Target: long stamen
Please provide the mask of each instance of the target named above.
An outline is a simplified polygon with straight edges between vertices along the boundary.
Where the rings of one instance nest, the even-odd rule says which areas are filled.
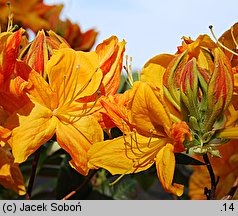
[[[122,73],[123,77],[125,81],[128,86],[132,87],[131,83],[128,81],[128,79],[124,73]],[[123,68],[126,72],[127,70],[127,69],[124,65]]]
[[[80,118],[88,114],[89,113],[90,113],[97,103],[100,95],[100,91],[98,91],[97,94],[97,96],[92,106],[87,110],[81,114],[73,115],[75,114],[66,113],[66,115],[70,115],[69,116],[74,118],[71,120],[70,119],[70,123],[72,120],[72,122],[76,120],[76,121]]]
[[[150,148],[150,145],[152,138],[153,133],[153,129],[150,129],[150,136],[149,141],[147,145],[148,148]]]
[[[123,73],[123,75],[127,84],[131,87],[133,86],[133,78],[132,63],[132,57],[130,57],[130,62],[128,66],[128,55],[126,55],[126,66],[123,66],[123,68],[126,72],[126,77]]]
[[[64,90],[63,94],[64,102],[66,99],[66,95],[65,91],[66,87],[66,75],[64,75],[63,80],[64,84],[63,82],[64,86]]]
[[[231,33],[232,39],[236,47],[236,50],[238,48],[238,44],[234,36],[233,29],[233,27],[231,27]]]
[[[139,81],[141,80],[141,74],[139,70],[137,70],[136,73],[137,76]]]
[[[13,25],[12,18],[13,20],[12,16],[13,16],[11,12],[11,5],[10,1],[7,2],[8,10],[8,19],[7,32],[10,31],[11,27],[12,28]]]
[[[75,99],[76,101],[76,99],[86,88],[90,83],[93,77],[98,70],[98,67],[94,72],[90,78],[83,86],[77,93],[77,94],[74,95],[75,91],[76,93],[77,86],[75,85],[72,98],[71,99],[67,105],[68,107]],[[77,79],[78,81],[78,77],[77,75]]]
[[[77,65],[76,68],[76,70],[74,74],[73,72],[74,76],[71,80],[72,80],[71,83],[68,83],[67,81],[67,85],[73,86],[73,82],[75,82],[74,88],[72,94],[70,102],[71,104],[71,101],[74,96],[77,86],[79,74],[78,72],[79,68],[79,65]],[[65,74],[63,78],[64,86],[64,99],[62,104],[65,104],[69,95],[71,91],[70,92],[70,88],[69,87],[67,93],[66,91],[67,87],[66,84],[66,80],[67,76]]]
[[[235,52],[231,50],[224,45],[219,41],[218,40],[213,31],[213,27],[211,24],[209,27],[212,35],[218,44],[223,48],[233,54],[237,56],[238,56],[238,54]]]
[[[125,154],[128,159],[132,160],[135,170],[140,167],[144,167],[151,163],[151,161],[152,163],[154,158],[149,156],[149,155],[153,155],[156,154],[157,150],[156,152],[157,146],[155,142],[154,145],[150,145],[152,144],[151,139],[152,141],[152,134],[149,140],[147,145],[146,143],[146,147],[150,148],[146,151],[142,151],[140,145],[144,145],[143,143],[139,143],[137,137],[136,131],[134,128],[132,132],[127,133],[130,137],[130,143],[126,140],[126,136],[124,132],[126,123],[122,120],[123,130],[123,136],[125,148]],[[129,155],[129,152],[133,153],[131,154],[133,155]],[[133,133],[134,135],[136,137],[133,137]],[[142,158],[144,160],[141,162]],[[146,156],[146,160],[145,158]]]
[[[76,72],[74,73],[76,77],[74,77],[71,79],[72,81],[71,83],[67,83],[68,87],[69,85],[73,86],[72,85],[74,86],[73,91],[72,90],[71,92],[69,87],[67,92],[65,91],[66,87],[66,80],[67,76],[65,74],[64,77],[64,90],[63,95],[64,93],[64,98],[62,104],[63,106],[60,108],[61,112],[66,110],[63,109],[65,108],[67,109],[85,89],[90,83],[93,77],[98,70],[98,68],[94,71],[92,75],[89,79],[82,87],[77,93],[77,85],[79,77],[79,72],[78,74],[79,66],[78,64],[76,67]],[[72,94],[69,101],[67,103],[67,98],[68,98],[70,93]],[[95,99],[98,100],[98,97]],[[96,103],[95,101],[94,106]]]

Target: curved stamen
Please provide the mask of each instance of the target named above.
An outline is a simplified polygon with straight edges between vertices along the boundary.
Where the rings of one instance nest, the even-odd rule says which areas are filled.
[[[235,37],[234,36],[233,30],[233,27],[231,27],[231,33],[232,39],[236,47],[237,50],[238,46],[238,42],[237,44]]]
[[[123,72],[123,76],[124,78],[126,83],[131,87],[133,86],[133,82],[134,82],[133,78],[132,63],[132,57],[130,57],[130,62],[128,65],[128,55],[126,55],[126,66],[123,66],[123,68],[126,72],[126,74],[125,76]]]
[[[13,25],[13,14],[11,12],[11,2],[9,1],[7,2],[8,10],[8,17],[7,32],[8,32],[12,29]]]
[[[231,50],[224,45],[218,40],[213,31],[213,27],[211,24],[209,27],[212,35],[218,44],[219,45],[226,50],[231,53],[237,56],[238,56],[238,54],[235,52]]]
[[[82,111],[82,114],[76,114],[78,115],[74,114],[69,113],[71,112],[67,112],[64,114],[70,116],[69,119],[69,121],[73,123],[74,122],[78,121],[81,117],[88,115],[93,109],[96,105],[99,99],[100,93],[100,91],[98,91],[97,94],[97,96],[93,104],[92,105],[88,110],[86,109]],[[71,121],[70,119],[71,117],[72,119]]]

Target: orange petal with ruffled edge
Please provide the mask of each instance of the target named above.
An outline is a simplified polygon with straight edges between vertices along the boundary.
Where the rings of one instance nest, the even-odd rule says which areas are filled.
[[[100,44],[96,47],[96,53],[98,54],[100,67],[104,75],[102,82],[102,85],[100,90],[106,95],[115,94],[117,91],[120,85],[120,77],[122,68],[123,56],[125,50],[125,46],[126,42],[125,41],[119,42],[117,37],[115,36],[111,36],[111,37],[105,40]]]

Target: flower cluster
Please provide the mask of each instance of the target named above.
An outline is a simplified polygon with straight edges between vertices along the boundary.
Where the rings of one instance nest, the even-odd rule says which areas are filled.
[[[81,33],[79,26],[68,21],[62,21],[59,17],[63,5],[48,6],[41,1],[30,1],[22,8],[23,0],[12,1],[10,6],[3,0],[0,3],[0,20],[2,28],[0,35],[0,158],[0,184],[22,195],[26,193],[25,182],[19,166],[47,142],[52,139],[71,157],[70,164],[78,173],[86,176],[91,169],[105,168],[113,175],[119,174],[122,176],[147,170],[155,164],[158,178],[166,192],[181,196],[184,192],[184,185],[173,178],[177,162],[176,156],[194,158],[198,163],[202,156],[212,161],[205,160],[206,166],[212,166],[214,173],[208,172],[205,165],[195,166],[190,182],[189,191],[191,198],[204,198],[204,187],[208,186],[211,174],[221,177],[206,194],[208,198],[213,198],[212,192],[219,198],[224,197],[237,179],[237,149],[235,141],[238,137],[238,98],[238,64],[236,51],[237,47],[238,29],[236,24],[215,42],[207,35],[201,35],[195,40],[183,36],[183,42],[175,54],[161,54],[152,58],[144,65],[137,81],[133,80],[131,67],[124,67],[131,87],[122,93],[118,93],[121,77],[126,42],[113,36],[98,44],[94,51],[89,51],[94,43],[97,33],[93,30]],[[116,126],[121,132],[120,136],[112,139],[110,131]],[[34,40],[28,41],[28,28],[35,33]],[[109,139],[104,139],[107,132]],[[224,183],[227,187],[223,188]]]

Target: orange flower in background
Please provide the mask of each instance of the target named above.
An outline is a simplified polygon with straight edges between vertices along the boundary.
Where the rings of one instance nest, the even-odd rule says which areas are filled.
[[[77,52],[69,48],[58,49],[47,63],[46,70],[49,82],[48,84],[36,71],[32,70],[29,76],[28,82],[32,87],[26,91],[31,102],[26,104],[22,109],[18,110],[8,118],[7,127],[13,130],[9,141],[16,163],[20,163],[24,161],[43,144],[49,140],[56,132],[57,141],[61,147],[67,151],[72,158],[71,165],[79,172],[86,175],[88,171],[86,154],[92,143],[103,139],[102,129],[95,119],[90,114],[87,107],[87,102],[83,103],[83,98],[93,95],[98,89],[102,79],[102,73],[99,67],[98,57],[95,52],[83,53],[85,52]]]
[[[8,1],[10,3],[11,13],[13,15],[14,23],[25,28],[29,28],[30,29],[34,32],[36,32],[41,29],[49,29],[50,25],[48,21],[44,18],[44,14],[48,12],[50,9],[55,7],[55,5],[50,6],[45,4],[44,4],[43,0],[10,0],[12,1],[4,0],[0,0],[0,19],[1,25],[3,25],[7,26],[6,21],[7,23],[7,18],[9,14],[9,6],[7,5]]]
[[[83,33],[79,25],[75,23],[72,23],[68,18],[64,21],[60,19],[60,14],[63,8],[63,5],[55,5],[55,7],[51,7],[51,9],[44,14],[44,18],[49,22],[50,26],[50,28],[45,29],[47,30],[51,29],[66,40],[74,50],[76,50],[89,51],[95,43],[98,32],[93,29],[89,29],[88,31],[84,32]]]
[[[97,32],[93,29],[91,29],[85,32],[82,32],[78,24],[74,23],[67,19],[68,20],[64,21],[58,20],[58,22],[56,26],[52,26],[51,28],[58,34],[64,38],[65,38],[72,48],[76,50],[89,51],[95,43],[98,32]]]
[[[99,61],[100,67],[104,75],[104,78],[101,85],[100,90],[101,91],[103,95],[112,95],[116,93],[120,85],[120,77],[122,69],[123,57],[125,50],[125,46],[126,42],[124,40],[120,42],[116,36],[111,36],[96,47],[96,50],[95,50],[99,57]]]
[[[63,4],[48,5],[44,4],[43,0],[29,0],[31,1],[13,0],[10,1],[6,0],[0,0],[0,22],[2,29],[7,30],[9,27],[9,25],[17,25],[26,29],[31,29],[35,33],[43,29],[46,30],[52,30],[62,37],[70,44],[71,48],[76,50],[89,51],[95,43],[98,32],[97,33],[93,28],[85,32],[82,32],[78,24],[74,24],[68,19],[64,21],[60,19],[60,15],[64,6]],[[7,16],[9,20],[7,25]],[[24,7],[21,6],[24,5]]]

